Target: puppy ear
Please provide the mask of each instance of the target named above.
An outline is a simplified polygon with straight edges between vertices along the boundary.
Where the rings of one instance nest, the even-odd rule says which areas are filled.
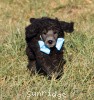
[[[31,41],[32,39],[33,38],[37,36],[37,32],[34,30],[37,30],[33,27],[35,26],[30,25],[26,27],[25,30],[25,38],[27,43]]]
[[[34,18],[30,18],[30,23],[34,22],[36,19]]]
[[[70,33],[74,31],[74,22],[70,22],[70,23],[62,21],[60,21],[60,23],[62,30],[66,31],[64,32],[69,32]]]

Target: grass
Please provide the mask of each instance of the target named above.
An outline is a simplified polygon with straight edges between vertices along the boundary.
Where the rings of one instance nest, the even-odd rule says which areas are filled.
[[[0,0],[0,100],[94,100],[94,9],[94,1],[92,0],[59,0],[45,0],[47,1],[41,0]],[[64,57],[67,61],[66,65],[64,67],[64,73],[61,78],[60,80],[56,80],[53,78],[49,80],[44,76],[36,74],[35,76],[30,76],[30,73],[28,72],[26,67],[27,63],[27,57],[25,53],[25,38],[24,34],[25,30],[25,26],[29,24],[29,18],[34,17],[41,17],[44,16],[48,16],[53,18],[57,17],[61,20],[70,21],[74,21],[75,23],[75,31],[70,35],[67,34],[65,38],[65,44],[66,50],[64,56]]]

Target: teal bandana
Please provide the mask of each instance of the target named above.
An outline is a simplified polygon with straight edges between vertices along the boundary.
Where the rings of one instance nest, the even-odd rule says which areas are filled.
[[[42,40],[39,40],[38,43],[40,47],[40,51],[41,51],[47,54],[50,54],[50,48],[48,48]],[[64,43],[64,38],[59,38],[58,37],[57,42],[55,48],[56,46],[57,50],[61,50],[62,46]]]

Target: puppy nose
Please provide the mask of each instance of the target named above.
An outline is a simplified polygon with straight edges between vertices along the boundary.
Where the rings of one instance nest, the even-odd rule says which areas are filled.
[[[51,44],[54,42],[51,40],[49,40],[48,43]]]

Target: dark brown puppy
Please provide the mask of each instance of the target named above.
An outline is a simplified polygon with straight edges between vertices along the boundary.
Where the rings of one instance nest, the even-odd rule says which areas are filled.
[[[62,44],[62,48],[59,50],[57,50],[56,46],[55,48],[57,41],[57,39],[60,38],[64,38],[64,32],[68,32],[69,33],[73,32],[74,29],[73,28],[74,23],[73,22],[69,23],[68,22],[60,21],[56,18],[57,19],[52,19],[47,17],[44,17],[40,18],[31,18],[30,20],[31,24],[30,25],[26,27],[26,33],[25,31],[26,37],[26,41],[27,45],[26,49],[26,53],[28,57],[28,62],[29,60],[28,66],[27,66],[30,71],[34,72],[34,73],[38,71],[39,72],[43,72],[49,76],[53,75],[51,74],[53,73],[57,73],[57,76],[61,73],[63,69],[63,65],[65,63],[62,63],[59,67],[60,61],[63,62],[64,62],[63,55],[64,44],[63,46]],[[38,43],[39,40],[42,40],[46,46],[50,49],[50,54],[47,54],[41,51],[40,52],[40,47]]]

